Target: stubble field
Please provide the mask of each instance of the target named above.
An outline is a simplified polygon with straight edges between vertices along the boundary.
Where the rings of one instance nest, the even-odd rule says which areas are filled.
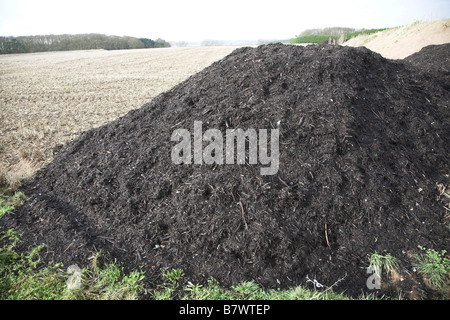
[[[230,53],[237,47],[205,47],[146,49],[115,51],[94,50],[11,55],[0,56],[0,179],[13,186],[32,174],[52,159],[52,150],[57,146],[75,138],[84,131],[105,124],[150,101],[156,96]]]

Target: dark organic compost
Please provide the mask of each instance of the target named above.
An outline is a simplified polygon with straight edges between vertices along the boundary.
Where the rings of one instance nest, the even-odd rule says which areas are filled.
[[[52,162],[22,187],[29,198],[15,214],[2,217],[0,225],[23,230],[23,248],[46,243],[45,259],[86,266],[94,252],[101,250],[108,252],[128,269],[142,267],[150,273],[164,267],[183,269],[190,281],[202,282],[212,277],[225,286],[251,279],[266,287],[292,287],[298,285],[312,285],[309,279],[328,287],[338,282],[332,289],[354,295],[372,291],[366,286],[369,257],[372,253],[389,254],[397,258],[402,281],[383,279],[382,292],[409,292],[419,277],[413,270],[413,255],[419,245],[437,250],[448,248],[449,229],[445,225],[445,210],[438,198],[437,182],[448,185],[450,136],[449,105],[450,91],[442,78],[444,70],[430,69],[426,72],[411,62],[419,59],[389,60],[367,49],[327,45],[295,46],[273,44],[250,48],[241,48],[157,97],[151,102],[104,126],[87,131],[77,139],[59,148]],[[203,121],[203,131],[212,128],[225,132],[228,128],[279,129],[279,171],[273,175],[260,175],[261,164],[174,164],[171,160],[172,132],[181,127],[193,132],[194,121]]]

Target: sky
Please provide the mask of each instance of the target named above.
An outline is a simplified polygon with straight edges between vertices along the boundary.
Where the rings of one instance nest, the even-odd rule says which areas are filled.
[[[108,35],[129,36],[154,39],[161,38],[168,41],[241,40],[282,40],[292,38],[306,29],[331,27],[372,28],[394,27],[409,24],[419,20],[433,20],[450,18],[450,0],[330,0],[296,1],[278,0],[274,1],[256,0],[184,0],[145,1],[131,0],[116,1],[112,0],[0,0],[0,36],[9,36],[59,34],[99,33]]]

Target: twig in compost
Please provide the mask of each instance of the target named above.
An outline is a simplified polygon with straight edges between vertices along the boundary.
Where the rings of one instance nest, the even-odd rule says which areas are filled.
[[[63,252],[64,255],[68,249],[72,246],[73,242],[71,242]]]
[[[241,207],[242,217],[245,225],[245,229],[248,230],[248,227],[245,217],[244,209],[241,201],[239,201],[240,207]]]
[[[331,249],[331,247],[328,239],[327,230],[327,224],[325,224],[325,231],[326,241],[329,248]]]
[[[171,129],[183,123],[185,120],[183,120],[181,121],[176,124],[172,126],[171,125]]]

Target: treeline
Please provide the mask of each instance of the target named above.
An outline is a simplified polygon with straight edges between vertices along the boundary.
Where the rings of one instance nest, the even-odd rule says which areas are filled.
[[[0,37],[0,54],[23,53],[54,51],[83,50],[99,49],[112,50],[170,47],[169,43],[162,39],[155,40],[144,38],[138,38],[126,36],[109,36],[101,34],[82,34],[72,35],[65,34],[61,35],[45,35],[31,36],[9,37]]]

